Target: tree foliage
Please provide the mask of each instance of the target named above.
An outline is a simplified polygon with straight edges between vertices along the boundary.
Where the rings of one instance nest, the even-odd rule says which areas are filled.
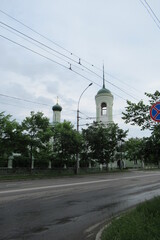
[[[152,132],[150,139],[150,146],[149,146],[152,152],[152,156],[154,153],[154,156],[153,161],[156,162],[160,165],[160,125],[158,124],[157,126],[156,124]]]
[[[153,104],[157,102],[160,98],[160,92],[158,91],[157,91],[153,94],[149,93],[145,93],[145,94],[149,99],[149,103],[147,104],[145,104],[142,100],[137,103],[138,104],[130,102],[132,101],[127,101],[128,106],[126,108],[126,112],[123,112],[123,117],[121,118],[125,120],[125,123],[129,123],[132,125],[136,125],[140,126],[142,130],[147,129],[153,129],[153,127],[157,124],[151,119],[150,114],[150,110]]]
[[[129,123],[132,125],[137,125],[141,127],[141,130],[148,129],[152,130],[151,131],[151,136],[148,138],[143,138],[139,143],[139,140],[137,139],[130,141],[130,146],[128,145],[127,147],[131,147],[131,145],[134,146],[134,144],[138,145],[139,150],[136,155],[136,151],[130,155],[132,160],[134,153],[137,157],[137,154],[141,153],[141,160],[143,157],[145,162],[149,162],[160,163],[160,133],[160,127],[159,123],[156,122],[151,119],[150,114],[150,110],[153,105],[154,104],[159,101],[160,101],[160,92],[156,90],[156,92],[152,94],[150,93],[145,93],[145,95],[149,98],[148,103],[149,104],[145,104],[142,100],[136,104],[129,101],[127,101],[128,106],[126,107],[126,111],[123,115],[122,119],[124,119],[125,123]]]
[[[38,113],[31,112],[31,114],[30,116],[25,118],[22,123],[22,128],[23,134],[25,137],[26,142],[28,150],[29,156],[32,162],[33,157],[37,159],[40,158],[41,154],[43,155],[46,151],[45,152],[46,148],[48,151],[48,146],[47,144],[52,135],[49,120],[46,116],[45,118],[42,112],[36,112]]]
[[[130,161],[134,161],[135,165],[136,164],[138,160],[143,159],[142,152],[143,146],[142,148],[143,144],[144,144],[142,139],[138,138],[132,138],[128,139],[125,143],[125,146],[126,158],[130,160]]]
[[[11,119],[11,115],[5,115],[4,112],[1,112],[0,115],[0,155],[3,156],[5,154],[10,155],[15,149],[17,144],[17,140],[18,128],[19,124],[14,120]]]
[[[65,163],[67,166],[72,159],[75,165],[75,154],[80,151],[82,140],[81,135],[76,131],[71,123],[67,121],[62,122],[64,123],[56,123],[53,129],[53,151],[55,155],[55,157],[59,162],[59,166],[61,166],[62,167]]]
[[[127,135],[127,131],[123,131],[123,130],[119,128],[117,124],[110,124],[106,127],[105,125],[94,122],[93,125],[89,126],[87,129],[83,129],[82,133],[84,141],[86,145],[86,151],[88,148],[88,156],[96,161],[97,161],[102,164],[106,164],[108,167],[108,163],[113,160],[114,154],[119,142],[123,140],[126,136]]]

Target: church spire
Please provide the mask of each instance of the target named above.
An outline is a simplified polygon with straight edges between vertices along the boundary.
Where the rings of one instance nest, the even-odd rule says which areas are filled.
[[[105,88],[105,82],[104,69],[104,63],[103,65],[103,88]]]

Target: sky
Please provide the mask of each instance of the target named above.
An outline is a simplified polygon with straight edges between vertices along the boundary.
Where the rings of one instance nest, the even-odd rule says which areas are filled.
[[[113,119],[115,123],[118,123],[119,127],[125,130],[129,129],[128,137],[141,137],[150,135],[150,131],[143,131],[137,126],[126,125],[122,119],[122,113],[127,105],[126,100],[136,103],[142,99],[147,104],[147,99],[144,94],[146,92],[153,93],[160,88],[160,70],[159,63],[160,49],[159,45],[160,41],[160,24],[155,17],[150,15],[146,7],[147,2],[151,8],[160,20],[160,1],[156,0],[80,0],[5,0],[0,0],[0,112],[5,111],[6,114],[11,114],[13,118],[20,122],[33,111],[40,111],[52,121],[53,114],[52,106],[59,102],[63,109],[61,114],[62,120],[70,120],[76,128],[76,111],[79,98],[84,89],[92,82],[94,82],[83,95],[80,101],[80,125],[84,128],[95,120],[96,113],[95,96],[102,87],[103,63],[105,71],[106,88],[110,90],[114,96],[113,111]]]

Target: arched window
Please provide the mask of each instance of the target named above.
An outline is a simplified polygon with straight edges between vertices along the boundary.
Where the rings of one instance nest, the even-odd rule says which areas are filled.
[[[103,102],[101,105],[101,115],[104,116],[102,115],[107,115],[107,104]]]

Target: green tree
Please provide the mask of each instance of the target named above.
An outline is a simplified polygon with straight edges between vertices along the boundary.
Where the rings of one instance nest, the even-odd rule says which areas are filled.
[[[45,115],[41,112],[36,112],[38,113],[31,112],[31,116],[24,119],[22,123],[23,134],[24,134],[28,150],[30,159],[32,163],[34,162],[34,158],[38,160],[40,160],[41,156],[43,156],[45,162],[46,161],[48,164],[48,156],[45,156],[44,158],[44,151],[45,153],[48,152],[44,150],[48,149],[48,142],[52,135],[51,127],[50,126],[49,119],[46,117],[43,116]],[[43,155],[42,153],[43,151]]]
[[[125,120],[125,123],[129,123],[132,125],[137,125],[141,127],[141,130],[148,129],[152,131],[151,136],[147,141],[145,139],[145,144],[143,144],[143,148],[145,148],[147,153],[146,155],[145,153],[145,161],[158,162],[160,167],[159,151],[160,143],[159,141],[160,137],[159,131],[160,129],[159,123],[156,122],[151,119],[150,114],[150,110],[153,105],[154,104],[159,101],[160,97],[160,92],[158,91],[157,91],[153,94],[149,93],[145,93],[145,95],[149,98],[148,103],[149,104],[145,104],[142,100],[137,103],[133,103],[129,101],[127,101],[127,105],[125,114],[123,111],[123,117],[121,118]]]
[[[1,163],[4,159],[8,160],[8,157],[12,155],[12,154],[16,149],[17,142],[18,128],[19,124],[14,120],[11,119],[12,116],[10,115],[6,115],[4,114],[6,113],[2,112],[0,114],[0,153]]]
[[[110,124],[106,127],[105,125],[94,122],[93,125],[89,126],[87,129],[83,129],[82,133],[86,146],[89,150],[89,155],[93,160],[97,161],[102,164],[106,163],[107,168],[109,162],[114,160],[114,157],[117,146],[120,141],[124,140],[127,134],[127,131],[123,131],[122,129],[119,129],[118,125],[113,123],[114,124]]]
[[[146,148],[145,147],[143,139],[137,138],[132,138],[128,139],[125,143],[125,148],[126,158],[129,159],[129,160],[134,162],[134,164],[137,164],[138,160],[143,160],[144,158],[144,151],[141,150]]]
[[[160,168],[160,125],[158,124],[159,125],[155,125],[150,138],[150,151],[152,152],[152,156],[154,156],[154,158],[152,160],[153,162],[158,163],[158,167]]]
[[[58,123],[54,126],[53,135],[53,151],[55,155],[56,161],[57,159],[57,165],[55,166],[62,167],[64,166],[64,164],[67,166],[72,163],[71,162],[75,165],[75,154],[79,152],[80,152],[81,148],[82,140],[81,134],[76,131],[71,123],[67,121],[62,122],[64,123]]]
[[[123,112],[123,117],[121,118],[125,120],[125,123],[129,123],[132,125],[136,125],[140,126],[142,130],[147,129],[153,129],[153,128],[156,124],[157,123],[153,121],[150,116],[150,109],[153,104],[157,102],[160,98],[160,92],[158,91],[157,91],[153,94],[149,93],[145,93],[145,94],[149,99],[149,100],[148,104],[145,104],[142,100],[137,103],[138,104],[130,102],[132,101],[127,101],[127,103],[126,112]]]

